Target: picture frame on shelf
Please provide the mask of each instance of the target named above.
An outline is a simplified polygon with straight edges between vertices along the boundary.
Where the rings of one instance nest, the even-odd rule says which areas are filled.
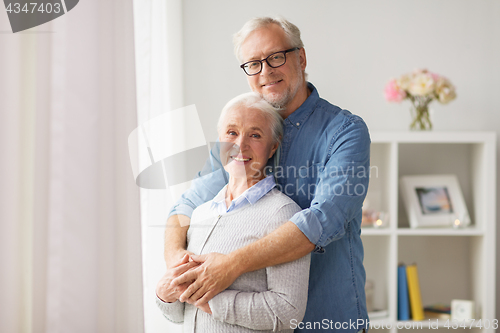
[[[464,227],[469,225],[471,221],[459,183],[456,175],[413,175],[402,177],[400,182],[401,192],[411,228],[440,227]]]

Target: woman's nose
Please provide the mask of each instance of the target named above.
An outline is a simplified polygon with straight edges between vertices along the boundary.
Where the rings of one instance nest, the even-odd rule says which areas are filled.
[[[245,137],[247,136],[242,135],[241,136],[240,135],[236,141],[236,143],[239,147],[241,151],[242,150],[248,145],[248,138]]]

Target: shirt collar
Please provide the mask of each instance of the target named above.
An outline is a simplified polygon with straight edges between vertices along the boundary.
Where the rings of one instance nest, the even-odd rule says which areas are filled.
[[[307,84],[308,88],[311,92],[307,99],[306,99],[302,105],[285,119],[285,122],[287,122],[298,128],[306,119],[306,118],[310,116],[314,110],[315,106],[319,99],[319,95],[317,90],[314,85],[309,82]]]
[[[253,205],[261,198],[276,186],[274,177],[270,175],[260,181],[253,186],[249,188],[245,191],[239,196],[232,201],[231,206],[238,208],[244,205],[243,200]],[[212,201],[211,208],[216,208],[219,206],[223,205],[226,210],[229,210],[225,203],[225,197],[228,185],[226,185],[214,198]]]
[[[245,196],[249,203],[253,205],[273,188],[276,186],[275,180],[273,176],[267,176],[267,177],[263,179],[253,186],[248,189],[243,193],[242,192],[242,196]]]
[[[212,201],[211,208],[213,208],[224,203],[225,199],[225,196],[227,188],[228,185],[226,184],[219,192],[214,198]]]

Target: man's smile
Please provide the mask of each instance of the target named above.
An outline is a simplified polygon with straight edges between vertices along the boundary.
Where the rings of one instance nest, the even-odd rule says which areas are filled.
[[[280,80],[278,80],[263,84],[262,87],[270,87],[275,85],[283,81],[282,79]]]

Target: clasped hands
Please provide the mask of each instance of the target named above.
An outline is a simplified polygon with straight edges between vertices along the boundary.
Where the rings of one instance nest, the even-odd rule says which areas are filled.
[[[224,290],[233,283],[237,276],[232,273],[230,261],[227,255],[216,253],[212,253],[201,255],[194,255],[186,251],[181,260],[173,264],[167,271],[157,284],[156,293],[159,298],[165,302],[171,303],[177,300],[194,305],[206,313],[212,314],[208,301],[220,292]]]

